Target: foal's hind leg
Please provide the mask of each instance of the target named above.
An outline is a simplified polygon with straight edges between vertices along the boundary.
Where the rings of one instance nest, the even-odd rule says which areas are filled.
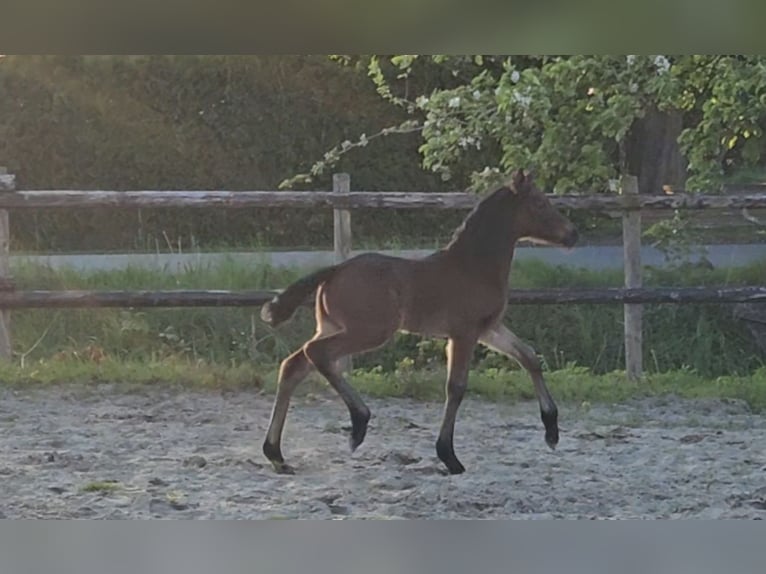
[[[311,370],[312,366],[305,355],[303,347],[292,354],[281,363],[279,375],[277,392],[266,437],[263,446],[263,453],[270,461],[278,474],[294,474],[294,469],[285,463],[281,451],[281,440],[282,434],[291,396],[294,390]]]
[[[540,362],[534,350],[503,325],[499,325],[484,333],[480,339],[480,342],[491,349],[506,355],[516,360],[531,376],[540,407],[542,420],[545,428],[545,441],[551,449],[555,448],[559,440],[559,435],[557,419],[558,415],[557,408],[544,380]]]
[[[458,409],[462,401],[467,385],[470,362],[476,342],[475,338],[460,339],[450,338],[447,345],[448,376],[446,387],[446,398],[442,423],[436,445],[437,456],[446,466],[450,474],[459,474],[466,470],[454,453],[453,439],[455,422]]]
[[[309,341],[303,348],[306,355],[320,373],[324,376],[346,404],[350,415],[352,426],[349,442],[352,453],[364,440],[371,413],[359,394],[343,377],[340,367],[339,359],[357,353],[375,348],[385,343],[396,329],[395,328],[368,333],[343,331]]]

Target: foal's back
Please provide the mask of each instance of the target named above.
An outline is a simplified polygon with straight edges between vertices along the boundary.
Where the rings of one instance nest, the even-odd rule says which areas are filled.
[[[419,334],[444,337],[465,329],[467,325],[489,326],[503,312],[505,305],[505,285],[498,282],[488,282],[459,267],[448,251],[440,250],[422,259],[411,259],[372,253],[362,254],[346,261],[335,275],[319,289],[318,302],[325,317],[338,326],[345,328],[353,324],[374,322],[392,333],[398,329]]]

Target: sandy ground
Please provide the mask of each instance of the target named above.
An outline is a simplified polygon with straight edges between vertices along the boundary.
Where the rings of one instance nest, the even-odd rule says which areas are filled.
[[[545,446],[536,404],[496,405],[469,396],[459,413],[455,449],[468,470],[461,476],[444,476],[433,446],[441,415],[441,404],[394,399],[368,399],[373,415],[366,442],[351,456],[343,428],[348,424],[345,408],[332,394],[296,399],[289,414],[283,451],[299,473],[293,476],[275,475],[259,450],[268,420],[272,397],[255,391],[205,392],[143,386],[129,392],[121,385],[78,386],[26,390],[0,389],[0,518],[207,518],[230,519],[294,518],[491,518],[514,519],[571,518],[766,518],[766,416],[751,414],[744,402],[658,398],[616,406],[595,406],[588,410],[561,404],[561,443],[554,453]]]

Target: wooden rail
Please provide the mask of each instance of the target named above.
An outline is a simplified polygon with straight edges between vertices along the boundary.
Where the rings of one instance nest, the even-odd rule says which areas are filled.
[[[365,208],[417,209],[471,209],[479,200],[478,195],[467,193],[351,192],[348,174],[336,174],[333,179],[333,191],[143,191],[15,190],[15,178],[0,167],[0,357],[11,357],[10,310],[30,308],[140,307],[239,306],[261,305],[277,292],[267,291],[15,291],[8,275],[8,211],[20,209],[150,208],[189,207],[245,208],[250,207],[331,208],[334,212],[336,260],[343,261],[351,252],[351,210]],[[685,210],[727,210],[766,209],[766,186],[729,187],[724,195],[677,193],[662,195],[640,195],[635,192],[638,187],[635,178],[624,178],[620,195],[550,195],[551,202],[560,209],[589,211],[622,215],[625,256],[625,288],[512,290],[508,296],[511,304],[596,304],[621,303],[625,305],[626,368],[631,378],[641,377],[641,303],[733,303],[766,301],[766,287],[658,288],[646,289],[641,287],[640,238],[640,211]]]
[[[419,209],[423,208],[442,209],[470,209],[480,200],[476,194],[460,192],[438,193],[403,192],[277,191],[98,191],[46,190],[42,191],[13,191],[0,194],[0,210],[20,209],[125,208],[166,208],[170,207],[227,208],[268,207],[355,209],[364,208]],[[551,201],[557,208],[600,212],[611,211],[696,209],[753,209],[766,208],[766,193],[737,193],[726,195],[710,195],[678,193],[671,195],[548,195]]]
[[[232,291],[228,290],[137,290],[131,291],[75,290],[63,291],[29,290],[21,291],[0,292],[0,307],[13,310],[35,308],[97,308],[118,307],[122,308],[225,307],[259,306],[273,298],[280,291],[274,290]],[[766,287],[689,287],[661,288],[588,288],[510,289],[508,299],[510,305],[578,304],[635,304],[726,303],[766,302]],[[314,305],[311,297],[304,303],[308,306]]]

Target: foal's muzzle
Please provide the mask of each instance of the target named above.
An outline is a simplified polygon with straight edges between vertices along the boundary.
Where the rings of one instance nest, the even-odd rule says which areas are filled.
[[[574,246],[578,242],[579,235],[576,228],[572,227],[566,234],[561,242],[564,246],[569,248]]]

